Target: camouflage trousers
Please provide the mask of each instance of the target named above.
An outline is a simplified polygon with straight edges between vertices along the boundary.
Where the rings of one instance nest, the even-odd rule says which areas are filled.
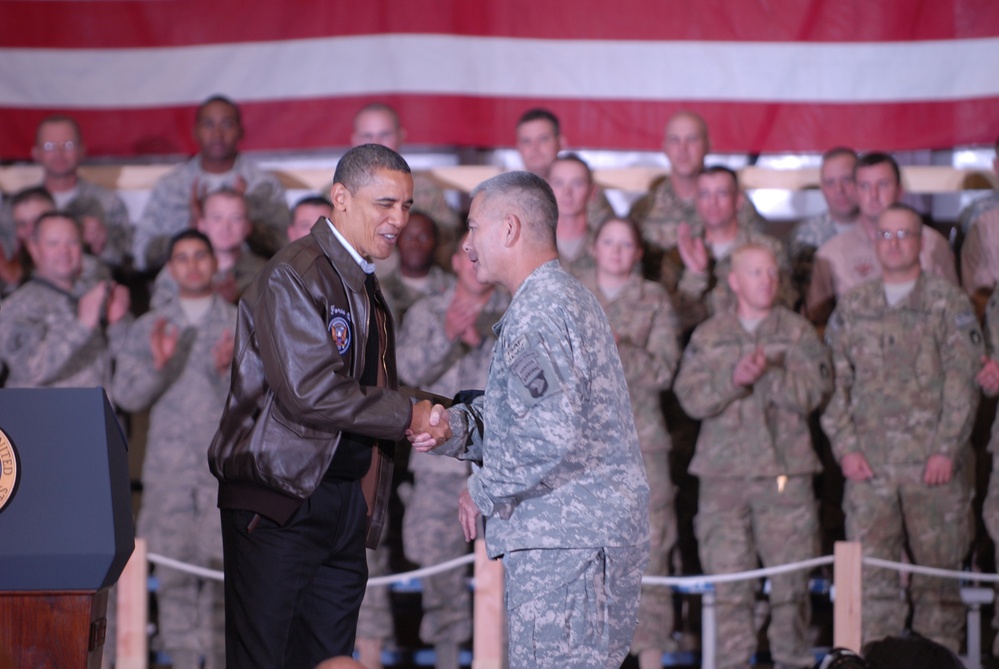
[[[964,471],[957,470],[948,485],[928,486],[922,482],[923,466],[873,466],[877,476],[864,482],[846,481],[844,500],[847,540],[862,542],[863,556],[898,561],[906,549],[915,565],[959,570],[972,540],[972,522],[971,505],[973,491]],[[910,582],[910,596],[913,607],[913,630],[957,652],[963,634],[965,617],[957,580],[913,575]],[[907,605],[901,593],[900,574],[893,570],[864,567],[863,573],[863,643],[903,632],[907,613]]]
[[[531,549],[514,551],[503,556],[505,572],[505,599],[509,634],[508,669],[619,669],[628,651],[637,621],[641,578],[648,559],[648,545],[629,547],[567,549]]]
[[[394,627],[389,584],[366,588],[359,612],[356,635],[358,639],[375,639],[384,640],[394,638]],[[391,571],[390,559],[391,555],[389,547],[385,542],[389,524],[385,523],[377,549],[366,549],[366,559],[369,579],[376,577],[389,575]]]
[[[811,475],[789,477],[781,492],[775,477],[735,479],[701,477],[695,529],[702,565],[706,574],[734,573],[758,568],[759,562],[768,567],[814,558],[818,552],[818,516]],[[810,666],[814,661],[806,638],[811,614],[807,570],[772,576],[770,600],[771,620],[768,631],[771,654],[775,661],[795,666]],[[758,645],[754,619],[755,597],[758,585],[756,579],[716,585],[717,661],[719,668],[747,663]]]
[[[149,552],[163,555],[189,564],[216,569],[222,569],[221,521],[217,505],[217,490],[178,486],[175,479],[164,481],[145,480],[136,533],[147,540]],[[224,657],[224,612],[222,582],[207,580],[162,565],[154,570],[157,579],[158,633],[157,646],[171,655],[176,667],[198,666],[203,655],[211,665]]]
[[[436,473],[414,472],[413,491],[407,503],[403,523],[403,537],[404,553],[408,559],[422,567],[432,566],[466,554],[469,548],[458,520],[458,497],[466,484],[467,474]],[[436,575],[423,578],[421,598],[423,613],[419,636],[425,643],[434,644],[447,642],[460,643],[469,640],[472,632],[471,599],[467,583],[467,568],[458,568]]]
[[[674,506],[675,488],[671,478],[669,463],[669,450],[642,452],[650,490],[649,518],[650,522],[650,559],[645,574],[652,576],[668,576],[669,572],[671,551],[677,539],[677,520]],[[669,587],[655,586],[642,586],[637,625],[630,651],[636,655],[649,648],[672,649],[672,634],[674,627],[673,593]]]

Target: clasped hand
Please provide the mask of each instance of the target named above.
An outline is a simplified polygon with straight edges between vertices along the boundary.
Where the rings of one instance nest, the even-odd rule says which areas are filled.
[[[411,423],[406,435],[412,444],[414,449],[421,452],[426,452],[442,444],[452,436],[447,409],[440,405],[432,405],[429,400],[422,400],[414,405]]]

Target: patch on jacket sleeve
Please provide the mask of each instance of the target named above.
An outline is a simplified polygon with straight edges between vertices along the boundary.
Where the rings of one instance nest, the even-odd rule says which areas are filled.
[[[352,342],[352,331],[350,325],[350,314],[346,311],[337,307],[330,306],[331,316],[328,325],[328,330],[339,354],[342,356],[348,351]]]

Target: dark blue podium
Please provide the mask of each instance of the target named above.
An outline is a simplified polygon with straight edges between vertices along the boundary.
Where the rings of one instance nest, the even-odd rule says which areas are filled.
[[[126,439],[102,388],[79,389],[0,389],[0,667],[6,659],[17,667],[43,666],[100,668],[105,629],[108,588],[117,581],[134,547]]]

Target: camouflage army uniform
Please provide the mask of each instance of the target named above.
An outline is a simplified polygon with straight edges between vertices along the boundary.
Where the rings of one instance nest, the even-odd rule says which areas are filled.
[[[863,542],[863,555],[893,560],[900,559],[906,538],[915,564],[958,570],[971,540],[971,454],[969,439],[979,395],[974,379],[983,353],[982,335],[967,297],[947,281],[923,272],[910,294],[894,307],[887,306],[882,279],[868,282],[841,298],[825,332],[835,362],[836,388],[821,420],[838,462],[849,453],[862,453],[876,476],[866,481],[846,481],[844,503],[847,539]],[[957,651],[965,620],[956,580],[912,576],[913,629]],[[906,618],[905,603],[899,596],[899,577],[895,571],[864,568],[864,641],[901,633]],[[921,480],[929,456],[936,454],[950,457],[954,473],[947,484],[928,486]]]
[[[675,290],[684,266],[676,251],[677,241],[677,230],[680,223],[687,222],[695,236],[703,235],[703,224],[696,210],[695,201],[683,201],[674,190],[669,176],[663,176],[652,183],[647,194],[634,203],[628,216],[639,225],[648,248],[644,262],[646,278],[660,280],[672,295]],[[739,227],[761,232],[766,228],[766,222],[753,205],[749,198],[745,197],[738,213]]]
[[[959,216],[958,223],[962,231],[965,235],[969,234],[972,229],[982,215],[999,209],[999,191],[995,191],[973,201],[962,210]]]
[[[0,303],[0,356],[10,372],[5,387],[110,387],[111,361],[129,327],[129,318],[109,326],[104,332],[101,327],[87,328],[78,320],[78,299],[90,286],[79,282],[73,295],[40,278],[33,278]]]
[[[810,323],[789,310],[776,304],[754,333],[746,332],[733,310],[719,313],[696,329],[682,359],[674,390],[688,414],[703,421],[690,471],[700,479],[699,505],[695,525],[702,565],[708,574],[731,573],[757,568],[757,555],[767,567],[813,558],[818,554],[818,514],[811,478],[822,469],[812,447],[808,416],[833,389],[830,357]],[[770,647],[774,660],[793,666],[810,666],[813,661],[805,633],[809,624],[808,573],[801,571],[772,577]],[[739,666],[748,661],[757,646],[753,614],[756,583],[751,580],[717,585],[718,666]],[[769,366],[751,388],[733,385],[732,375],[738,361],[761,345]]]
[[[206,467],[206,451],[217,429],[229,388],[229,371],[217,372],[212,350],[225,331],[235,332],[236,309],[217,295],[212,297],[210,309],[195,323],[190,323],[178,299],[140,317],[132,328],[117,359],[113,386],[121,408],[135,412],[151,407],[145,459],[142,472],[143,493],[137,528],[138,535],[147,539],[149,551],[201,567],[222,569],[221,525],[217,503],[217,482]],[[175,669],[197,668],[203,655],[213,663],[224,656],[224,634],[221,585],[172,569],[156,569],[158,582],[159,642],[171,657]],[[176,351],[162,370],[155,370],[149,336],[158,319],[164,319],[179,332]]]
[[[994,542],[999,543],[999,456],[999,420],[993,420],[991,435],[987,449],[992,458],[992,467],[982,512],[985,528]],[[999,360],[999,292],[994,291],[987,304],[985,316],[985,335],[987,351],[992,359]],[[993,657],[999,655],[999,635],[993,640]],[[992,622],[993,628],[999,629],[999,609],[997,609]]]
[[[747,243],[759,244],[772,250],[777,261],[780,274],[780,282],[777,299],[779,303],[792,309],[796,302],[796,295],[791,276],[791,270],[783,244],[774,237],[740,226],[730,252],[721,258],[714,258],[710,246],[708,246],[709,266],[705,273],[697,274],[684,267],[674,301],[684,331],[688,331],[711,316],[732,309],[735,304],[735,298],[728,283],[728,276],[731,270],[731,252]]]
[[[586,232],[584,240],[579,248],[579,254],[574,258],[570,258],[560,250],[559,255],[559,260],[562,267],[571,274],[577,278],[581,277],[584,273],[591,272],[595,269],[596,263],[590,249],[595,240],[595,230],[589,227]]]
[[[140,219],[136,222],[133,241],[133,256],[138,269],[156,269],[165,262],[169,239],[175,234],[193,225],[191,218],[192,189],[196,181],[205,185],[217,181],[221,175],[212,175],[202,171],[200,157],[196,156],[163,176],[154,187]],[[287,243],[287,229],[289,217],[284,188],[275,176],[258,168],[254,163],[239,154],[231,172],[224,179],[232,185],[238,178],[246,182],[245,196],[248,217],[254,227],[249,240],[255,251],[268,257]]]
[[[815,253],[827,241],[839,233],[836,222],[828,211],[805,220],[796,225],[791,232],[788,248],[794,282],[800,297],[806,295],[810,280]]]
[[[661,392],[670,387],[679,358],[679,332],[677,320],[665,289],[659,284],[633,275],[619,295],[609,300],[597,287],[595,272],[587,272],[579,280],[596,295],[618,340],[618,349],[628,387],[638,436],[650,489],[649,519],[650,525],[650,561],[645,573],[651,576],[669,575],[670,554],[677,538],[677,521],[674,507],[675,487],[671,477],[669,461],[670,440],[660,403]],[[639,607],[638,624],[630,651],[636,655],[648,648],[671,648],[674,623],[673,600],[671,589],[659,586],[643,588]]]
[[[454,275],[436,266],[431,266],[427,278],[424,290],[420,291],[405,283],[397,268],[379,279],[383,294],[392,314],[395,323],[401,323],[408,308],[419,299],[429,295],[440,295],[450,288],[454,282]]]
[[[610,328],[596,298],[552,260],[536,269],[524,280],[495,331],[499,334],[484,396],[451,411],[452,438],[436,450],[478,463],[468,481],[468,492],[486,520],[486,547],[490,557],[504,557],[510,668],[618,668],[628,651],[636,624],[641,576],[648,561],[648,488],[621,364]]]
[[[244,247],[243,251],[235,265],[228,272],[217,272],[212,279],[216,286],[230,279],[234,281],[236,289],[236,301],[238,304],[238,298],[247,289],[259,270],[268,262],[263,258],[250,251],[248,247]],[[150,307],[155,309],[177,298],[178,286],[168,268],[164,267],[159,273],[154,281],[152,294],[150,300]]]
[[[418,300],[408,311],[398,335],[396,359],[400,382],[430,392],[449,397],[464,389],[482,389],[485,385],[495,339],[491,328],[498,321],[509,302],[509,296],[501,288],[494,291],[478,318],[477,329],[483,336],[483,344],[473,349],[459,339],[448,341],[444,333],[445,315],[454,295],[453,286],[443,294],[431,295]],[[458,521],[458,496],[463,489],[469,472],[466,462],[413,451],[410,456],[409,468],[414,478],[412,494],[407,502],[403,525],[403,542],[406,558],[423,567],[436,565],[467,553],[468,546]],[[470,599],[465,570],[458,569],[422,579],[422,598],[423,616],[419,636],[425,643],[464,642],[471,637]]]

